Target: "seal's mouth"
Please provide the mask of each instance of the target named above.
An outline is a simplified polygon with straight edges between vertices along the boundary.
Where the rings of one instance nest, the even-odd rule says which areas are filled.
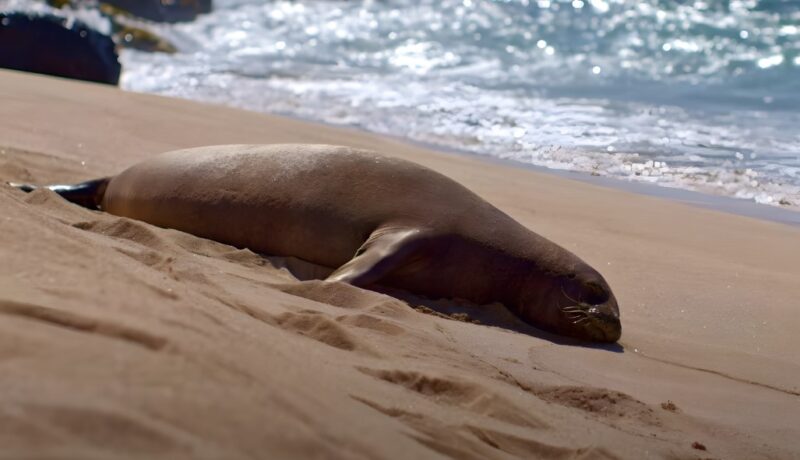
[[[621,323],[618,315],[609,304],[593,305],[582,303],[562,307],[561,310],[570,325],[570,335],[574,336],[581,339],[599,342],[607,342],[612,343],[618,341],[621,335]]]

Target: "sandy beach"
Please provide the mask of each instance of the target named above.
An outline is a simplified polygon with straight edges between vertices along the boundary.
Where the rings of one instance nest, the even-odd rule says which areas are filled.
[[[590,347],[567,344],[521,323],[500,305],[477,306],[388,295],[313,279],[319,274],[298,260],[267,257],[176,231],[77,207],[44,189],[28,195],[0,184],[0,458],[631,458],[800,459],[800,314],[800,228],[695,207],[469,157],[440,152],[365,133],[182,100],[125,92],[110,87],[0,70],[0,182],[69,183],[114,174],[139,161],[165,151],[203,145],[257,143],[314,143],[347,145],[415,161],[455,179],[536,232],[574,252],[604,274],[619,300],[624,333],[618,347]]]

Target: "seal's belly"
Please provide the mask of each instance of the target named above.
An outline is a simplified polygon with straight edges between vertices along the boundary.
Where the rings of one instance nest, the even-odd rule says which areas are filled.
[[[258,199],[242,199],[240,195],[222,190],[208,190],[204,184],[200,190],[184,186],[182,190],[171,193],[158,193],[157,187],[147,189],[126,187],[126,180],[111,181],[102,208],[112,214],[144,221],[165,228],[170,228],[264,254],[297,257],[316,264],[336,268],[349,260],[375,227],[365,220],[357,221],[330,208],[326,209],[310,205],[283,205],[281,201],[262,197]]]
[[[116,197],[107,208],[108,213],[144,221],[161,227],[174,229],[227,244],[265,254],[283,256],[294,256],[317,264],[335,268],[350,260],[369,232],[347,222],[318,215],[305,215],[301,212],[291,212],[266,206],[237,206],[222,202],[215,203],[162,200],[127,200]]]

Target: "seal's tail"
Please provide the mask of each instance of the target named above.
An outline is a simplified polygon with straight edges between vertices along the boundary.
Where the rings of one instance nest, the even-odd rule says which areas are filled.
[[[99,179],[92,180],[72,185],[52,185],[42,186],[42,188],[46,188],[55,192],[65,199],[71,202],[90,209],[99,209],[108,184],[111,178],[108,177]],[[25,192],[31,192],[41,187],[28,184],[9,183],[9,185]]]

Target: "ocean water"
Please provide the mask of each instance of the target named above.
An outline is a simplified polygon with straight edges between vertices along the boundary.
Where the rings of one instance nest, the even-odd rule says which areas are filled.
[[[800,0],[427,0],[303,1],[215,0],[215,11],[189,24],[155,26],[181,50],[174,56],[124,50],[122,88],[213,102],[359,128],[524,163],[731,196],[781,206],[800,208]]]

